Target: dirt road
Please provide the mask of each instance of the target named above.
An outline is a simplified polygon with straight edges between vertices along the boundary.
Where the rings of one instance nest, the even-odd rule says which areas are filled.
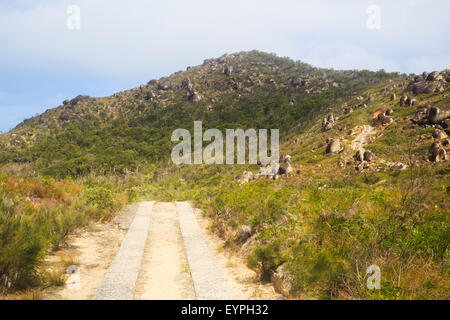
[[[284,298],[275,292],[271,285],[260,283],[255,273],[247,268],[242,259],[223,249],[223,242],[208,231],[208,224],[199,211],[194,211],[188,202],[170,203],[144,202],[138,204],[131,210],[115,219],[114,223],[97,226],[98,230],[88,230],[69,239],[69,247],[50,259],[57,260],[69,255],[79,269],[79,286],[69,286],[49,292],[45,295],[45,299],[106,299],[110,300],[121,299],[149,300],[170,299],[180,300],[193,299],[280,299]]]

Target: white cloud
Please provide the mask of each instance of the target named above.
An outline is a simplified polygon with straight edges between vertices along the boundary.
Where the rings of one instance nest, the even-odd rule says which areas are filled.
[[[341,69],[351,68],[384,69],[394,71],[410,71],[414,68],[423,68],[419,63],[425,53],[432,51],[427,57],[437,56],[445,59],[435,65],[432,60],[427,60],[427,67],[434,70],[448,62],[447,54],[450,48],[445,40],[450,24],[446,16],[450,5],[449,1],[435,1],[432,6],[426,1],[376,1],[381,9],[382,29],[373,32],[366,28],[367,6],[374,3],[367,1],[300,1],[288,0],[272,1],[266,0],[228,1],[196,0],[189,1],[87,0],[35,0],[31,6],[28,1],[18,1],[19,5],[9,5],[7,9],[0,4],[0,40],[2,44],[0,68],[18,68],[38,72],[50,69],[60,73],[77,68],[80,72],[107,77],[145,78],[150,74],[165,75],[189,65],[201,63],[202,59],[220,55],[227,52],[256,49],[270,51],[295,58],[306,58],[313,64]],[[67,6],[73,4],[81,6],[81,31],[71,31],[66,28]]]

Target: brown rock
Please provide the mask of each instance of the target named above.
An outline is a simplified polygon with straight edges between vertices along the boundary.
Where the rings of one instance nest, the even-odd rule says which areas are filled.
[[[364,160],[368,162],[372,161],[373,159],[373,153],[369,151],[365,151],[364,154]]]
[[[293,277],[287,270],[285,266],[286,265],[282,265],[275,270],[277,271],[273,273],[271,277],[271,280],[273,284],[276,291],[286,297],[289,297],[290,292],[292,288],[294,282],[294,278]]]
[[[427,94],[435,92],[436,86],[431,83],[427,83],[424,81],[422,81],[414,84],[412,90],[414,94],[423,94],[423,93]]]
[[[447,160],[447,155],[446,150],[445,150],[440,142],[434,142],[430,148],[429,152],[430,154],[430,161],[435,162],[442,162]]]
[[[446,133],[440,130],[436,129],[433,133],[432,136],[434,139],[438,139],[438,140],[447,138],[448,137]]]
[[[406,104],[406,100],[409,98],[406,96],[402,96],[400,99],[400,105],[401,107],[405,105]]]
[[[430,123],[435,124],[439,123],[449,118],[450,118],[450,104],[446,104],[448,105],[439,106],[435,106],[431,107],[429,113],[428,118]]]
[[[59,117],[60,120],[65,121],[69,120],[71,115],[71,112],[68,110],[64,110],[66,111],[63,111]]]

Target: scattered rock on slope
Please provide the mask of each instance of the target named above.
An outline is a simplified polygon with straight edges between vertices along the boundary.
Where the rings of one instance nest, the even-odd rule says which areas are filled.
[[[430,73],[427,78],[428,81],[438,81],[443,79],[442,75],[437,71],[434,71]]]
[[[158,85],[158,89],[161,90],[167,90],[171,88],[172,86],[171,82],[169,80],[165,80],[161,82]]]
[[[365,161],[369,162],[373,160],[373,153],[369,151],[365,151],[363,155],[363,157],[364,161]]]
[[[386,114],[387,109],[385,112],[379,113],[373,121],[373,126],[386,126],[392,123],[393,121],[393,119],[389,116],[386,115]],[[390,115],[390,112],[389,113]]]
[[[439,162],[446,161],[447,159],[447,153],[442,144],[440,141],[437,141],[433,143],[430,148],[429,151],[430,157],[429,155],[429,160],[433,162]]]
[[[85,101],[90,99],[90,97],[86,95],[78,95],[78,96],[71,100],[70,99],[70,104],[73,106],[79,103],[80,102]]]
[[[189,95],[189,100],[193,102],[196,102],[201,100],[201,98],[198,92],[195,91],[193,92]]]
[[[68,110],[64,110],[59,117],[60,120],[65,121],[69,120],[71,115],[71,112]]]
[[[327,118],[322,121],[322,129],[323,131],[327,131],[333,128],[334,127],[335,121],[333,114],[329,114]]]
[[[223,71],[223,72],[226,76],[230,76],[232,72],[232,67],[228,65],[225,65]]]
[[[423,93],[427,94],[435,92],[436,88],[436,86],[435,85],[431,83],[427,83],[424,81],[416,83],[412,86],[412,92],[417,95],[418,94],[423,94]]]
[[[286,155],[281,157],[280,158],[280,163],[283,163],[279,166],[278,173],[280,175],[284,175],[288,178],[289,174],[293,172],[293,169],[290,163],[291,156],[290,155]]]
[[[450,118],[450,104],[446,104],[448,105],[436,106],[431,107],[429,113],[428,118],[430,123],[435,124],[441,123],[443,121],[449,118]]]
[[[193,90],[193,86],[191,80],[189,78],[185,78],[185,80],[184,78],[181,84],[181,87],[189,92],[192,92]]]
[[[250,171],[245,171],[240,175],[235,178],[242,184],[247,183],[253,178],[253,173]]]
[[[332,154],[339,153],[341,149],[341,147],[339,139],[331,139],[328,143],[326,150],[327,155],[328,154]]]

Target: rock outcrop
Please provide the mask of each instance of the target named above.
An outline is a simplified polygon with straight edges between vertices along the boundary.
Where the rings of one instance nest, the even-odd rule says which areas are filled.
[[[333,114],[329,114],[327,118],[322,121],[322,130],[325,131],[331,130],[333,128],[335,124],[335,120]]]

